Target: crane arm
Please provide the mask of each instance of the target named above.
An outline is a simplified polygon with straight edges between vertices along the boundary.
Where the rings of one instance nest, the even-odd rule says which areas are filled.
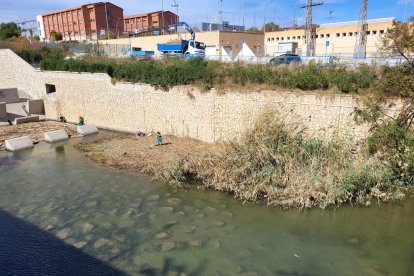
[[[172,29],[177,28],[175,27],[181,26],[185,28],[191,35],[191,40],[195,40],[195,33],[193,29],[192,29],[190,25],[189,25],[185,22],[177,22],[179,23],[169,25],[169,28]]]

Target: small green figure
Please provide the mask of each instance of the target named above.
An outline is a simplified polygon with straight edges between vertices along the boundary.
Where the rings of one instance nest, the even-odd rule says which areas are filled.
[[[162,145],[163,144],[162,140],[162,136],[159,131],[158,133],[157,131],[157,135],[156,140],[158,145]]]
[[[84,119],[81,115],[79,118],[79,123],[78,124],[79,126],[83,126],[84,124]]]

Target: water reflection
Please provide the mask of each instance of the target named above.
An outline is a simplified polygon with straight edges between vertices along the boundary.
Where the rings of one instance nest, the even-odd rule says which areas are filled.
[[[13,153],[0,153],[1,164],[9,164],[0,168],[1,177],[0,192],[0,207],[30,223],[37,226],[78,249],[130,274],[144,274],[148,275],[185,272],[189,275],[232,275],[236,274],[257,275],[408,275],[412,273],[414,238],[412,234],[414,203],[412,199],[399,204],[374,206],[367,208],[342,207],[336,210],[293,210],[285,211],[256,204],[243,204],[224,194],[190,189],[177,190],[162,183],[152,182],[146,177],[98,167],[94,164],[81,158],[72,147],[70,139],[69,144],[53,147],[48,144],[40,144],[31,152]]]

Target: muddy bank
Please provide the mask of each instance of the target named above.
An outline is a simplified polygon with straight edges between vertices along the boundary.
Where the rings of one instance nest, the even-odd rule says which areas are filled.
[[[204,143],[190,138],[178,138],[174,136],[163,136],[164,145],[159,146],[155,146],[155,136],[145,137],[135,137],[131,135],[127,136],[115,136],[110,139],[105,139],[89,143],[83,143],[76,146],[79,150],[83,152],[85,156],[104,166],[159,176],[163,172],[168,171],[183,159],[190,158],[190,156],[200,156],[209,152],[216,151],[218,146]]]

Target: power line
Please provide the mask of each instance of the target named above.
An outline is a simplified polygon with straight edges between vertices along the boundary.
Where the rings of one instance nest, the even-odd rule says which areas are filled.
[[[306,55],[309,56],[314,56],[315,54],[315,38],[316,34],[312,23],[312,7],[316,6],[323,5],[323,1],[321,1],[317,3],[313,3],[312,0],[307,0],[307,4],[301,5],[301,8],[306,8],[306,29],[305,40],[307,48]]]
[[[368,0],[361,0],[360,17],[358,24],[358,32],[356,44],[354,50],[354,54],[355,58],[365,58],[366,56],[366,51],[367,33],[366,35],[367,29],[367,14]]]

